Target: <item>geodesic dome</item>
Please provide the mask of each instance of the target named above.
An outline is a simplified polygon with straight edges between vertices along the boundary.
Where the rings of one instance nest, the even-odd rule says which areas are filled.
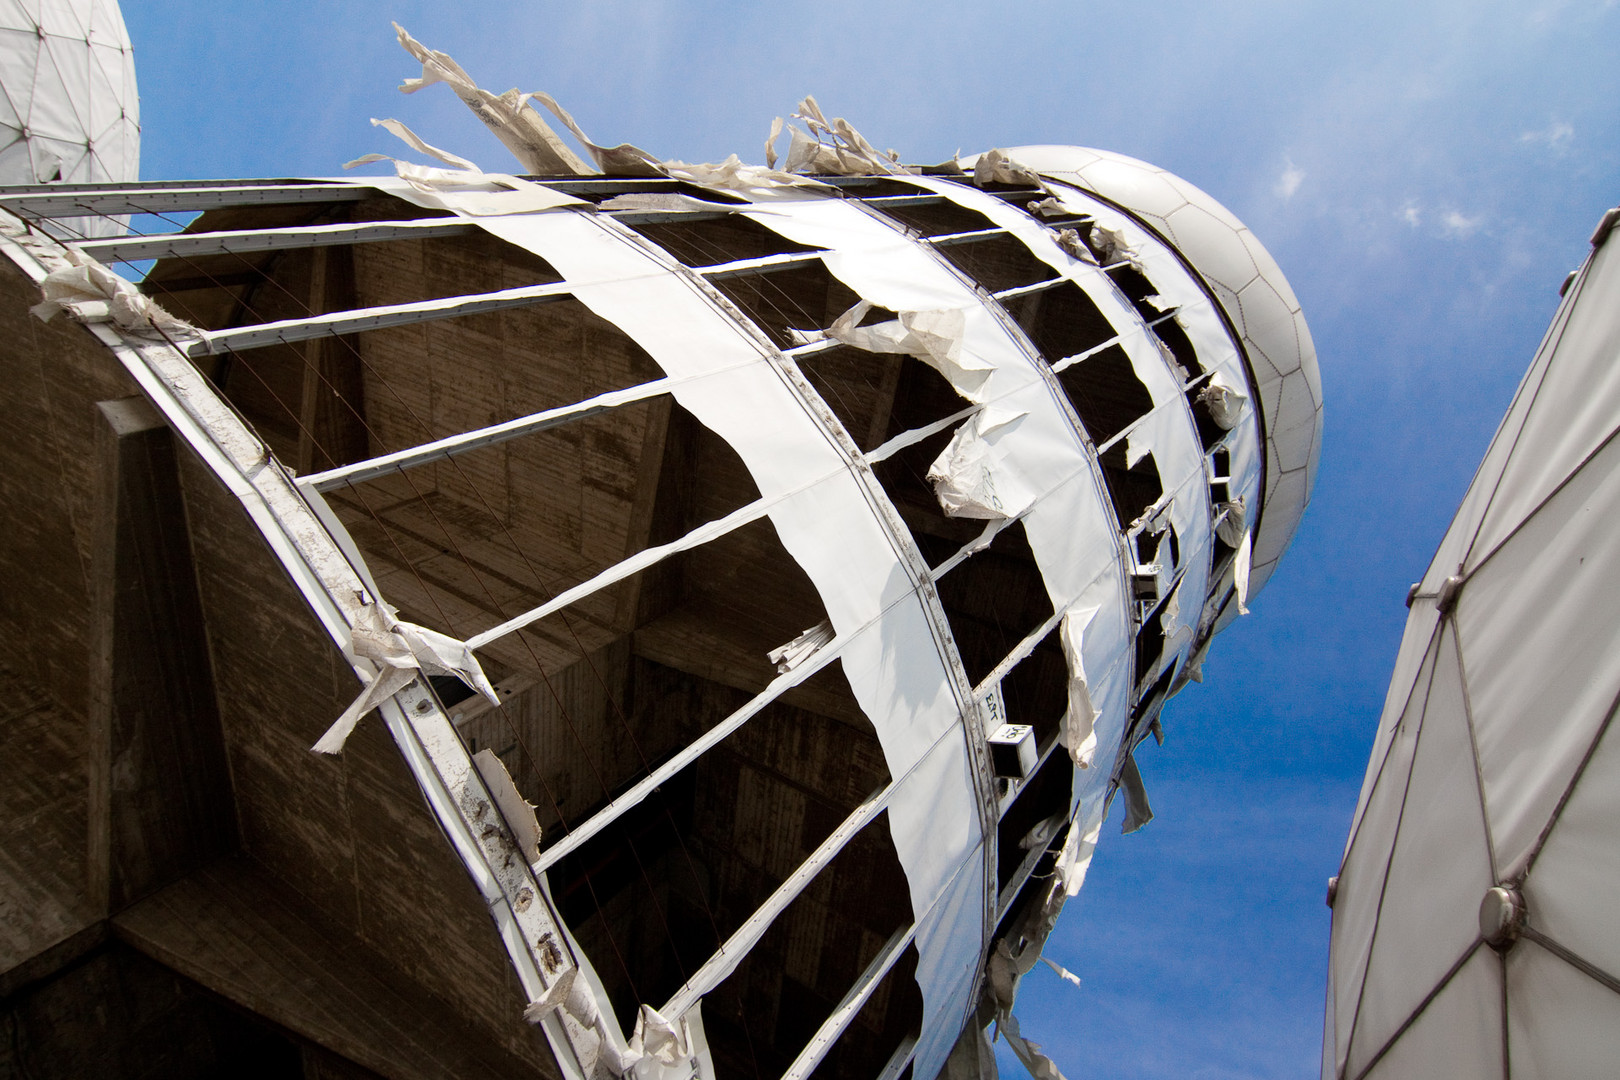
[[[1620,874],[1620,744],[1609,730],[1620,696],[1620,426],[1620,248],[1610,236],[1618,211],[1608,212],[1593,239],[1595,250],[1570,283],[1552,324],[1423,581],[1414,587],[1409,618],[1342,867],[1329,898],[1334,910],[1323,1076],[1348,1080],[1444,1076],[1565,1077],[1610,1076],[1620,1055],[1620,946],[1612,900]]]
[[[83,183],[134,181],[138,176],[140,124],[132,45],[116,0],[10,0],[0,8],[0,186],[65,181]],[[112,223],[90,221],[88,235],[109,235]]]

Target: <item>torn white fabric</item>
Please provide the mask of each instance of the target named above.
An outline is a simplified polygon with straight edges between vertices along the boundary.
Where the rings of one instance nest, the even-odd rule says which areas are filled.
[[[1196,400],[1205,405],[1215,423],[1224,430],[1231,430],[1240,421],[1247,398],[1222,371],[1216,371],[1205,386],[1196,396]]]
[[[1056,241],[1059,247],[1075,258],[1087,264],[1096,265],[1097,261],[1096,256],[1084,242],[1077,230],[1073,229],[1061,229],[1056,236]]]
[[[1028,830],[1018,843],[1019,849],[1027,852],[1039,848],[1044,848],[1061,827],[1066,823],[1067,810],[1063,809],[1039,821]]]
[[[926,478],[934,485],[936,496],[947,517],[986,520],[1005,519],[1022,510],[1023,506],[1009,506],[998,491],[997,474],[988,437],[1012,425],[1028,413],[991,406],[981,410],[958,428],[951,441],[929,468]]]
[[[1043,955],[1040,959],[1052,969],[1059,977],[1077,987],[1082,985],[1081,978],[1061,965]]]
[[[615,196],[598,204],[597,209],[604,212],[629,211],[649,211],[665,213],[732,213],[742,208],[741,204],[716,202],[676,193],[632,193]]]
[[[623,176],[660,176],[666,174],[663,166],[654,155],[626,142],[614,147],[603,147],[588,138],[570,113],[549,94],[540,91],[518,95],[516,100],[520,106],[532,100],[542,103],[591,154],[599,170],[606,175]]]
[[[355,659],[366,659],[380,669],[346,711],[311,748],[318,753],[338,754],[359,720],[407,685],[421,672],[457,677],[495,705],[500,701],[468,645],[461,641],[418,625],[398,620],[395,612],[382,602],[365,603],[351,629],[349,654]]]
[[[64,248],[68,265],[52,270],[39,284],[44,299],[30,309],[35,316],[47,322],[63,310],[79,321],[89,323],[110,321],[122,329],[146,337],[196,337],[200,332],[190,324],[172,315],[139,291],[137,287],[78,249],[70,246]]]
[[[1249,591],[1252,555],[1252,532],[1245,532],[1235,558],[1233,570],[1234,583],[1239,613],[1244,616],[1250,613],[1247,604]]]
[[[1126,450],[1127,469],[1133,469],[1142,459],[1150,454],[1153,447],[1152,432],[1148,424],[1141,424],[1132,430],[1127,437]]]
[[[1236,548],[1240,546],[1243,538],[1248,532],[1248,527],[1245,498],[1234,501],[1218,503],[1214,506],[1215,520],[1214,526],[1216,534],[1221,541],[1231,547]]]
[[[429,144],[418,136],[407,126],[398,120],[372,118],[370,122],[374,126],[383,128],[402,140],[414,149],[431,157],[455,169],[477,172],[481,171],[475,164],[464,158]]]
[[[345,164],[345,169],[380,161],[392,162],[397,176],[409,186],[417,203],[440,209],[451,209],[475,217],[495,217],[539,212],[574,206],[589,206],[586,201],[549,187],[506,174],[422,166],[380,154],[368,154]]]
[[[830,621],[825,620],[806,630],[787,644],[771,650],[767,658],[776,666],[778,673],[785,673],[796,668],[834,639],[835,631]]]
[[[1028,204],[1027,210],[1044,217],[1053,217],[1070,215],[1069,211],[1057,197],[1049,196],[1038,201]]]
[[[1040,1051],[1040,1045],[1022,1037],[1016,1017],[1008,1010],[998,1017],[997,1023],[1000,1036],[1005,1038],[1013,1052],[1035,1080],[1065,1080],[1064,1076],[1052,1060]]]
[[[784,187],[814,190],[830,190],[828,185],[805,177],[782,171],[745,164],[733,153],[720,163],[689,163],[678,161],[663,162],[664,175],[714,190],[759,195],[772,189]]]
[[[650,1006],[642,1005],[629,1044],[627,1059],[636,1080],[713,1080],[713,1070],[709,1063],[706,1042],[702,1035],[700,1005],[695,1005],[686,1015],[670,1022]]]
[[[1071,823],[1057,862],[1057,880],[1055,884],[1068,898],[1077,895],[1083,884],[1100,835],[1103,816],[1099,814],[1089,826],[1085,826],[1079,818]]]
[[[964,1028],[946,1061],[945,1067],[940,1076],[940,1080],[998,1080],[998,1073],[993,1050],[984,1029],[971,1020]]]
[[[1136,831],[1151,821],[1154,815],[1148,800],[1144,784],[1133,752],[1127,751],[1124,764],[1118,778],[1126,799],[1126,813],[1121,832],[1128,834]]]
[[[526,860],[532,864],[538,859],[541,834],[535,811],[535,806],[527,801],[517,789],[504,762],[487,747],[474,754],[473,761],[502,818],[506,823],[520,851]]]
[[[1043,181],[1034,171],[1010,159],[1003,150],[993,149],[979,155],[974,167],[973,182],[979,188],[991,183],[1044,187]]]
[[[858,325],[874,306],[869,300],[861,300],[837,318],[825,333],[827,337],[853,347],[876,353],[894,353],[914,356],[938,370],[965,399],[976,403],[982,401],[984,386],[996,365],[964,353],[965,315],[962,309],[900,312],[898,318],[866,326]]]
[[[783,168],[790,173],[829,175],[885,175],[909,173],[913,170],[901,165],[894,151],[880,153],[843,118],[827,119],[813,96],[805,96],[793,117],[805,123],[808,133],[789,126],[790,146]],[[774,165],[776,156],[774,146],[784,124],[779,117],[773,124],[766,146],[767,162]]]
[[[1137,266],[1137,256],[1129,244],[1123,232],[1111,229],[1099,223],[1094,223],[1090,231],[1090,243],[1096,254],[1099,262],[1106,266],[1123,261]]]
[[[461,67],[447,54],[426,48],[395,22],[394,27],[402,47],[422,63],[422,77],[405,81],[399,89],[407,94],[436,83],[446,83],[514,155],[527,173],[590,175],[595,171],[570,150],[515,89],[500,95],[481,89]]]
[[[1088,769],[1094,760],[1098,744],[1095,723],[1099,714],[1091,699],[1082,650],[1085,630],[1099,609],[1092,607],[1065,612],[1060,625],[1061,642],[1069,667],[1068,705],[1060,728],[1060,739],[1077,768]]]

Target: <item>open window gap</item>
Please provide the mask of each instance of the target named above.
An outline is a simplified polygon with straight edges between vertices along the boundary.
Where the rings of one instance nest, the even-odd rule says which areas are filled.
[[[964,402],[937,371],[912,355],[872,353],[841,344],[796,359],[801,371],[838,418],[863,452],[872,452],[893,436],[941,420],[961,410]],[[863,322],[893,319],[895,313],[874,309]]]
[[[861,831],[777,920],[731,976],[704,998],[704,1022],[717,1074],[773,1080],[785,1072],[873,962],[912,921],[905,876],[889,833],[887,813]],[[915,978],[916,950],[906,946],[845,1032],[855,1045],[883,1060],[881,1045],[896,1043],[920,1021],[921,999]],[[847,1051],[822,1064],[840,1076],[848,1069],[869,1077],[871,1061]]]
[[[938,238],[934,241],[937,252],[964,274],[989,292],[996,293],[1049,281],[1061,276],[1052,266],[1035,256],[1024,242],[1001,229],[955,237]]]
[[[477,229],[423,237],[405,236],[368,243],[334,245],[328,255],[307,247],[174,255],[160,259],[142,281],[142,289],[175,314],[204,329],[213,331],[365,308],[433,300],[562,281],[561,274],[538,256]],[[238,208],[212,211],[194,220],[184,234],[231,232],[250,228],[257,232],[325,226],[368,226],[379,222],[408,222],[445,216],[385,196],[327,207]],[[338,277],[343,273],[353,280],[347,291]],[[446,216],[445,225],[461,224]]]
[[[1142,416],[1152,411],[1154,404],[1151,394],[1136,373],[1128,354],[1119,345],[1111,345],[1055,373],[1060,384],[1093,443],[1101,446]]]
[[[662,1002],[673,996],[758,909],[888,775],[875,734],[851,732],[839,722],[777,701],[658,787],[633,808],[547,871],[561,911],[593,959],[609,953],[592,942],[616,941],[629,969],[626,977],[602,972],[609,995],[628,1028],[642,1001]],[[867,823],[782,912],[744,963],[776,951],[776,942],[806,933],[806,912],[824,917],[830,885],[849,876],[851,866],[883,872],[870,864],[888,841],[886,814]],[[724,716],[746,700],[740,692],[644,661],[637,671],[633,709],[660,711],[680,720]],[[901,918],[910,918],[902,872],[870,880],[892,882]],[[736,982],[735,974],[705,997],[705,1016]],[[771,1007],[775,998],[752,994],[739,1003],[749,1011]],[[663,870],[647,875],[660,886],[649,892],[636,861],[644,865],[656,860]]]
[[[687,266],[703,267],[774,255],[813,252],[822,250],[790,240],[747,216],[730,215],[719,219],[649,223],[633,226],[635,230]]]
[[[1163,491],[1152,452],[1144,454],[1134,467],[1127,465],[1126,443],[1122,440],[1109,449],[1099,454],[1099,461],[1120,528],[1127,531],[1162,495]]]
[[[934,584],[949,623],[971,685],[978,685],[1029,633],[1052,617],[1053,608],[1021,521],[1000,529],[987,549],[979,551]],[[939,537],[918,536],[918,546],[931,564],[950,557]]]
[[[810,1080],[872,1080],[874,1062],[892,1062],[896,1057],[912,1051],[921,1032],[922,1002],[915,976],[917,953],[914,945],[909,944],[810,1076]]]
[[[778,348],[791,348],[797,340],[791,332],[823,329],[860,300],[857,295],[829,272],[820,258],[767,273],[746,273],[714,280],[713,285],[758,326]]]
[[[1035,645],[1033,649],[1000,678],[999,686],[1006,722],[1031,726],[1034,730],[1038,749],[1044,754],[1056,740],[1067,708],[1069,676],[1068,663],[1062,647],[1058,628],[1055,624]],[[993,674],[1000,661],[987,674]]]
[[[963,206],[953,201],[941,198],[937,201],[920,204],[900,203],[882,208],[882,213],[918,235],[925,238],[998,230],[998,226],[982,212]],[[917,188],[910,188],[910,194],[917,194]]]
[[[547,304],[267,348],[234,355],[212,372],[215,383],[251,423],[268,430],[279,456],[301,473],[324,471],[516,420],[657,380],[663,374],[648,354],[628,336],[570,296],[559,296]],[[289,432],[281,446],[275,440],[277,430]],[[290,449],[300,441],[315,454]]]
[[[1003,300],[1003,305],[1049,364],[1056,364],[1063,359],[1087,352],[1117,337],[1119,333],[1080,287],[1070,280],[1058,279],[1039,291],[1025,293]]]
[[[943,511],[927,474],[930,466],[951,442],[955,430],[948,428],[897,451],[885,459],[872,465],[873,472],[931,565],[942,563],[983,532],[984,521],[949,517]]]
[[[999,822],[997,829],[997,855],[998,893],[1008,888],[1031,852],[1046,849],[1066,819],[1072,799],[1073,765],[1068,753],[1051,753],[1024,786]]]

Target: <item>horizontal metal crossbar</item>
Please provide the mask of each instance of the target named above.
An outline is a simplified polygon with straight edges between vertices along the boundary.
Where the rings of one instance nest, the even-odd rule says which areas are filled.
[[[407,220],[273,229],[243,230],[197,233],[179,233],[78,241],[78,247],[101,262],[112,262],[319,247],[468,234],[479,231],[476,224],[453,218],[427,218]]]
[[[478,314],[564,299],[571,295],[572,286],[566,281],[435,300],[338,312],[311,318],[288,320],[211,332],[186,347],[187,355],[194,358],[274,345]]]
[[[165,188],[121,188],[101,191],[75,187],[68,190],[34,189],[30,192],[0,195],[0,206],[15,213],[47,218],[187,212],[235,206],[357,201],[378,196],[378,190],[366,186],[338,184],[291,184],[244,187],[192,186]]]

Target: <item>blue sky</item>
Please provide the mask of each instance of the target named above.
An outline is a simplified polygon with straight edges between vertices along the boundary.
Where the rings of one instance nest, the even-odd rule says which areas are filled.
[[[1326,878],[1335,873],[1402,625],[1406,585],[1421,575],[1555,307],[1559,282],[1584,256],[1592,226],[1620,197],[1620,4],[1613,0],[1440,0],[1426,4],[1166,0],[1155,4],[1030,1],[1017,5],[826,0],[816,5],[642,2],[440,4],[338,0],[329,3],[133,0],[125,6],[142,90],[144,178],[333,175],[347,159],[399,146],[367,119],[388,115],[489,168],[511,167],[504,151],[442,86],[407,98],[394,89],[413,65],[393,41],[390,18],[459,60],[485,87],[551,91],[599,142],[632,141],[668,158],[758,160],[767,126],[806,93],[909,161],[1030,142],[1080,143],[1128,153],[1176,171],[1221,199],[1269,245],[1300,297],[1321,357],[1328,429],[1315,499],[1292,551],[1253,609],[1214,646],[1205,677],[1167,710],[1168,743],[1141,756],[1157,820],[1130,838],[1106,832],[1085,890],[1065,914],[1047,952],[1085,980],[1077,990],[1040,968],[1026,982],[1019,1009],[1026,1034],[1045,1044],[1070,1078],[1301,1077],[1317,1070],[1327,946]]]

